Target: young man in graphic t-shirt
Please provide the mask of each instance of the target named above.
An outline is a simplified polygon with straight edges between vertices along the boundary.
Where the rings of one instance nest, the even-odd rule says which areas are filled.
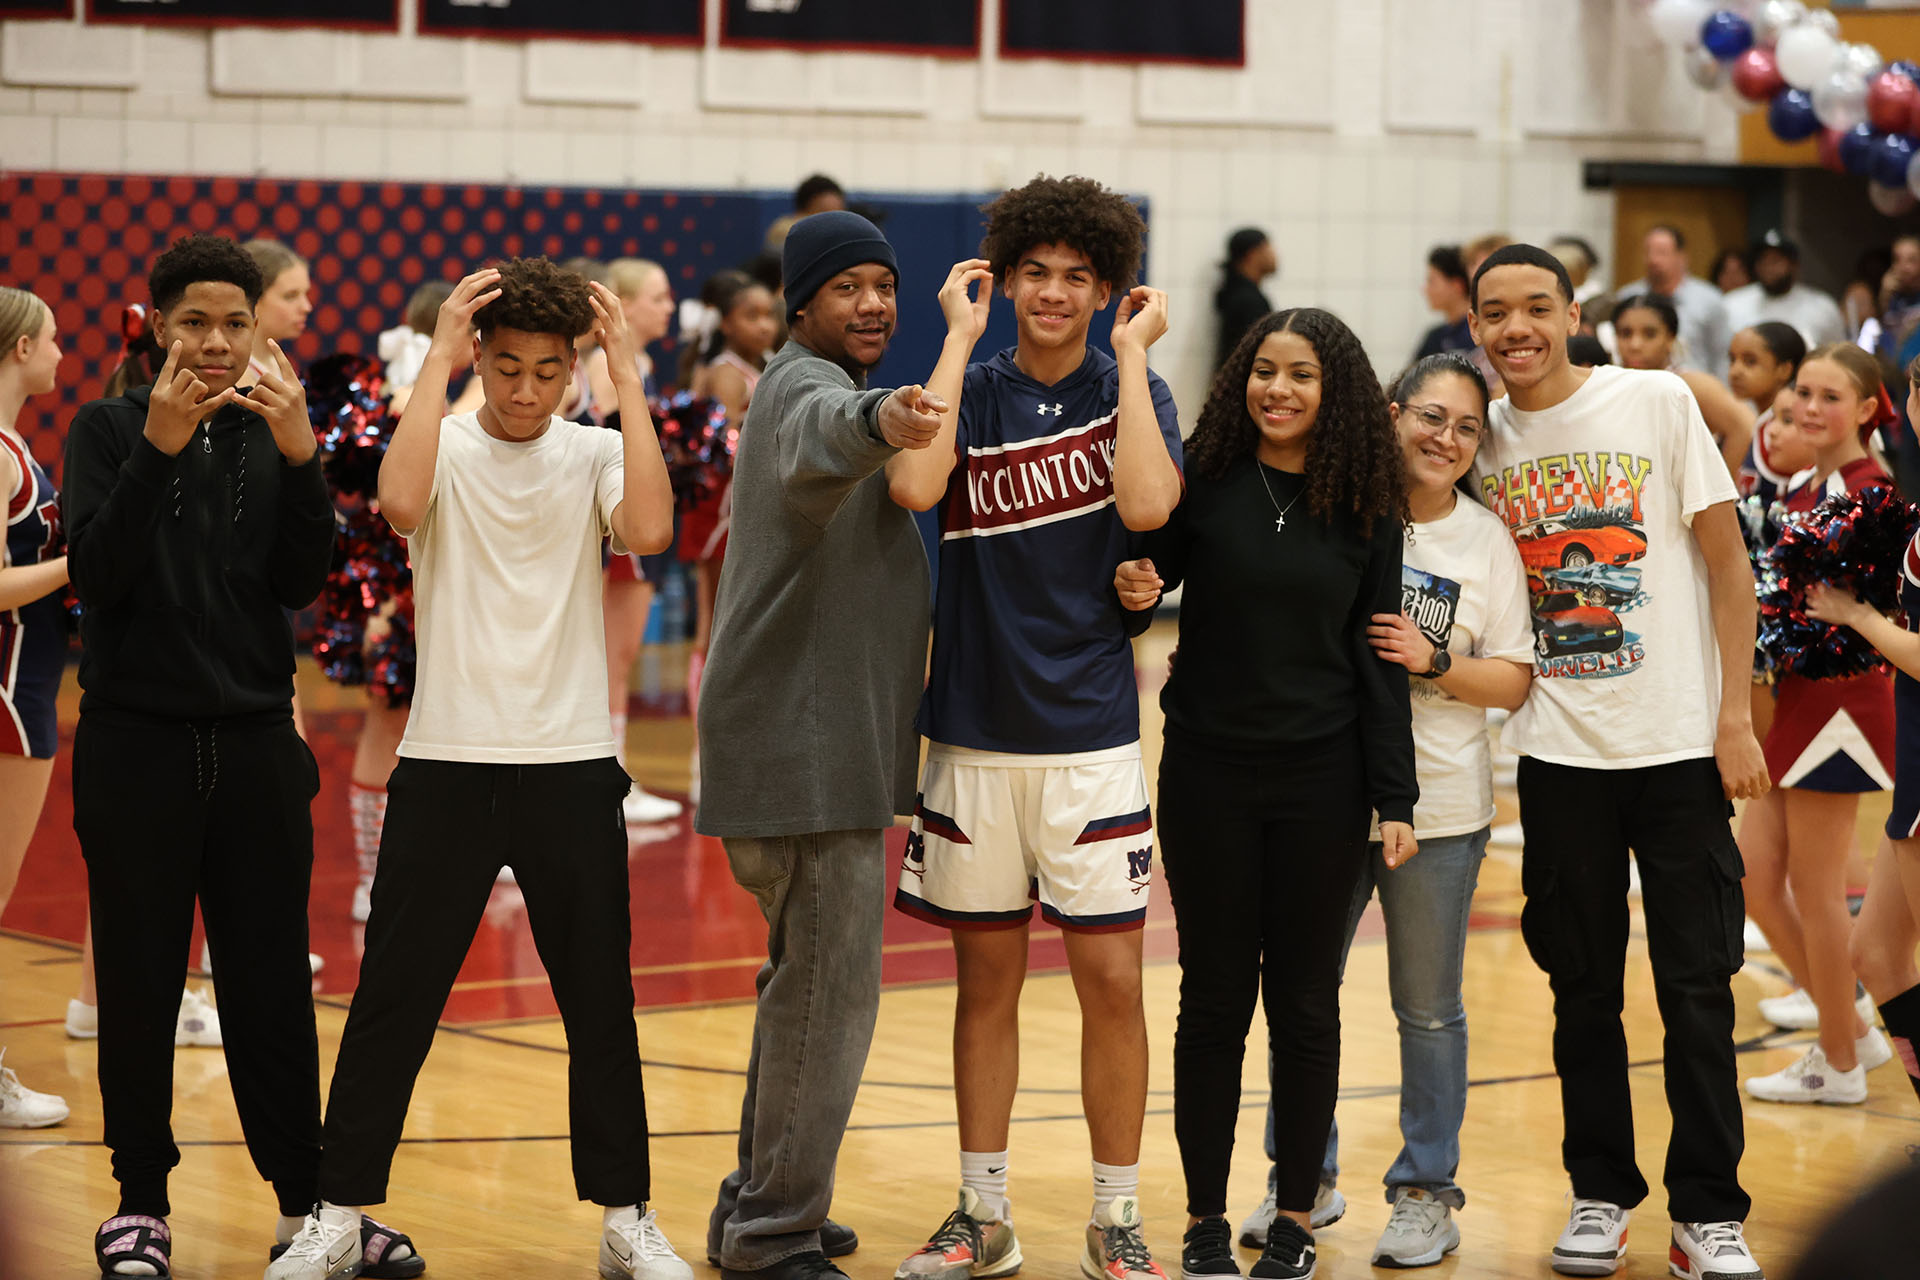
[[[321,1201],[266,1280],[335,1280],[352,1241],[356,1258],[363,1206],[383,1201],[415,1080],[500,868],[511,866],[566,1029],[573,1166],[577,1194],[604,1207],[598,1273],[609,1280],[692,1280],[649,1212],[648,1128],[633,1013],[627,851],[621,807],[629,788],[608,718],[601,606],[600,541],[611,534],[615,553],[658,553],[671,541],[671,493],[618,297],[542,258],[515,259],[465,277],[442,306],[431,346],[378,476],[382,513],[407,540],[414,568],[419,654],[417,693],[392,779],[359,979],[333,1073],[319,1182]],[[608,354],[622,412],[619,434],[556,417],[572,379],[575,340],[591,330]],[[462,349],[469,350],[486,398],[477,412],[440,417],[448,378]]]
[[[1505,726],[1505,743],[1522,754],[1518,784],[1525,835],[1523,936],[1555,992],[1554,1056],[1564,1111],[1563,1159],[1573,1184],[1573,1213],[1550,1258],[1563,1275],[1610,1275],[1625,1254],[1628,1212],[1648,1194],[1634,1157],[1622,1008],[1629,848],[1641,872],[1649,955],[1666,1036],[1664,1075],[1673,1128],[1665,1168],[1674,1273],[1692,1280],[1760,1277],[1741,1232],[1750,1203],[1736,1176],[1744,1141],[1734,1055],[1731,976],[1742,965],[1742,863],[1728,824],[1730,800],[1764,793],[1768,774],[1751,726],[1747,683],[1756,616],[1750,568],[1734,514],[1735,488],[1684,382],[1668,372],[1570,366],[1565,347],[1579,320],[1565,268],[1538,247],[1516,244],[1489,256],[1472,281],[1473,327],[1509,394],[1496,404],[1472,475],[1484,501],[1512,530],[1532,591],[1537,675],[1527,702]]]
[[[981,280],[977,310],[983,327],[992,277],[1015,310],[1019,345],[969,368],[953,387],[931,387],[953,407],[933,448],[889,463],[890,490],[903,506],[940,509],[941,542],[931,674],[918,725],[931,744],[895,902],[902,911],[951,928],[959,970],[954,1057],[963,1166],[958,1208],[897,1271],[898,1280],[950,1280],[1011,1274],[1022,1264],[1006,1195],[1010,1112],[1018,1076],[1018,1001],[1026,970],[1032,901],[1063,931],[1083,1017],[1083,1094],[1092,1143],[1094,1199],[1082,1272],[1115,1280],[1162,1277],[1141,1236],[1138,1161],[1147,1085],[1147,1044],[1140,986],[1141,943],[1154,840],[1139,745],[1138,705],[1128,617],[1112,585],[1112,565],[1128,557],[1129,533],[1161,526],[1180,498],[1180,435],[1170,392],[1147,367],[1147,349],[1167,328],[1165,295],[1134,284],[1145,226],[1129,201],[1085,178],[1039,178],[990,204],[982,259],[956,267],[949,291]],[[1110,357],[1087,347],[1090,323],[1118,291]]]

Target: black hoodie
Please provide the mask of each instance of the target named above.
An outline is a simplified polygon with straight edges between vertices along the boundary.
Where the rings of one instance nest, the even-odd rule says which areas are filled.
[[[168,457],[143,437],[151,387],[136,387],[123,396],[93,401],[79,408],[67,436],[62,505],[68,529],[70,576],[82,606],[81,711],[115,710],[176,721],[290,713],[294,644],[286,611],[309,605],[325,583],[334,543],[334,517],[317,454],[299,467],[286,463],[264,418],[239,406],[224,407],[198,428],[177,456]]]

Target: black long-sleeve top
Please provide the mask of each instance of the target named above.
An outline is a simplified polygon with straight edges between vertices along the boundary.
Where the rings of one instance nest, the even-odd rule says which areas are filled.
[[[334,546],[334,517],[317,454],[298,467],[286,463],[266,422],[251,410],[229,405],[201,425],[178,455],[168,457],[143,437],[150,387],[137,387],[120,397],[91,401],[78,411],[68,433],[63,485],[71,580],[82,605],[81,710],[115,709],[163,719],[188,720],[290,713],[294,664],[293,636],[286,611],[309,605],[324,585]]]
[[[1365,636],[1371,614],[1401,612],[1402,527],[1396,519],[1376,520],[1371,537],[1362,537],[1352,514],[1338,513],[1324,522],[1309,511],[1304,478],[1248,460],[1236,464],[1219,481],[1189,474],[1187,493],[1166,526],[1146,537],[1145,550],[1169,590],[1183,583],[1177,656],[1161,698],[1168,736],[1229,753],[1255,753],[1313,742],[1357,725],[1366,761],[1368,798],[1383,821],[1410,821],[1418,797],[1407,673],[1375,655]],[[1277,512],[1288,505],[1284,529],[1276,529]]]

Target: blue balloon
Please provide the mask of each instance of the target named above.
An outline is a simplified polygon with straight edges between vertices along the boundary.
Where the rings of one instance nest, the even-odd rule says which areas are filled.
[[[1884,136],[1876,132],[1870,124],[1862,123],[1841,134],[1838,146],[1839,159],[1845,171],[1857,177],[1868,177],[1874,166],[1874,160],[1879,148],[1879,140]]]
[[[1797,142],[1813,136],[1821,127],[1814,111],[1810,92],[1795,88],[1787,88],[1775,94],[1768,111],[1768,124],[1775,136],[1785,142]]]
[[[1920,63],[1908,60],[1900,60],[1889,65],[1888,69],[1920,85]]]
[[[1871,176],[1885,186],[1900,188],[1905,186],[1908,168],[1916,152],[1915,138],[1902,134],[1888,134],[1879,138],[1871,155]]]
[[[1737,56],[1753,46],[1754,40],[1753,28],[1747,18],[1732,10],[1721,10],[1712,14],[1703,25],[1700,43],[1717,59],[1724,61]]]

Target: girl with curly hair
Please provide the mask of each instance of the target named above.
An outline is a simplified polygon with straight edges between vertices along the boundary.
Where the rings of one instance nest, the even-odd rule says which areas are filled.
[[[1187,1275],[1238,1275],[1224,1212],[1244,1052],[1256,996],[1265,996],[1273,1091],[1292,1112],[1275,1150],[1277,1216],[1256,1272],[1276,1280],[1312,1275],[1315,1253],[1309,1225],[1338,1084],[1339,978],[1348,911],[1367,858],[1370,815],[1378,812],[1384,864],[1396,868],[1417,852],[1411,823],[1417,792],[1407,673],[1369,645],[1369,627],[1400,613],[1403,528],[1408,512],[1402,453],[1381,387],[1362,346],[1345,324],[1323,309],[1276,312],[1250,329],[1219,374],[1186,449],[1188,491],[1166,527],[1146,538],[1150,559],[1124,566],[1117,585],[1130,608],[1149,607],[1161,588],[1184,582],[1179,652],[1162,695],[1165,740],[1160,772],[1158,830],[1180,945],[1180,1011],[1174,1046],[1175,1126],[1186,1177],[1189,1220],[1183,1269]]]

